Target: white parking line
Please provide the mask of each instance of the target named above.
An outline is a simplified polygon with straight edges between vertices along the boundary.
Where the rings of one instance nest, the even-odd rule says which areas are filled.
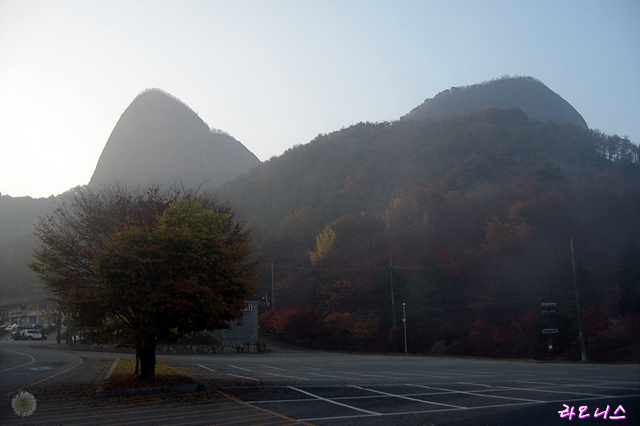
[[[468,382],[455,382],[459,384],[464,384],[478,386],[490,388],[493,388],[493,386],[488,385],[484,384]]]
[[[491,395],[488,391],[484,391],[472,392],[455,390],[430,386],[413,384],[407,384],[407,386],[412,386],[426,389],[430,389],[444,391],[449,391],[452,393],[467,394],[465,395],[488,397],[495,398],[512,400],[517,401],[522,401],[536,403],[544,403],[545,401],[536,400],[524,398],[508,397],[499,396],[495,395]],[[523,390],[529,390],[527,389],[520,389]]]
[[[388,374],[396,376],[408,376],[412,377],[431,378],[438,378],[448,379],[452,378],[448,376],[433,375],[429,373],[416,374],[406,373],[398,373],[382,371],[381,373],[386,374]]]
[[[590,396],[604,398],[610,397],[610,395],[605,395],[589,393],[581,392],[576,392],[565,390],[558,390],[538,388],[523,388],[503,386],[498,386],[503,389],[515,390],[536,392],[555,393],[569,394]],[[547,385],[552,387],[565,386],[577,386],[575,385],[564,384],[560,385]]]
[[[309,381],[310,380],[309,378],[305,378],[292,376],[278,374],[272,373],[265,373],[265,374],[273,376],[288,378],[296,379],[301,380]]]
[[[283,371],[286,371],[286,369],[270,366],[266,365],[258,364],[257,365],[262,367],[267,368]]]
[[[37,361],[36,360],[35,358],[27,354],[11,350],[6,349],[2,349],[2,350],[15,353],[26,356],[32,359],[31,360],[31,361],[27,363],[13,367],[2,370],[0,370],[0,374],[2,372],[8,371],[22,367],[29,365]]]
[[[374,377],[387,379],[391,378],[389,376],[373,375],[369,374],[353,373],[348,372],[344,372],[344,374],[360,376],[367,377]]]
[[[252,370],[251,369],[247,369],[245,368],[239,367],[232,365],[229,364],[228,366],[233,368],[238,369],[243,371],[252,372]]]
[[[363,409],[345,404],[313,394],[309,392],[296,388],[292,386],[287,387],[291,389],[312,397],[319,400],[340,406],[350,409],[376,416],[380,415],[380,413],[375,412]]]
[[[469,407],[460,406],[448,404],[433,402],[405,396],[376,390],[362,387],[358,386],[349,385],[348,387],[354,388],[371,392],[386,396],[408,400],[425,404],[435,405],[464,410],[468,409]]]
[[[333,378],[351,380],[361,380],[357,378],[356,378],[340,376],[336,376],[320,374],[316,373],[306,373],[306,374],[314,376],[322,377]]]
[[[439,371],[439,373],[442,373],[455,376],[479,376],[483,378],[497,377],[495,373],[491,373],[477,372],[476,371],[463,373],[443,370],[445,371]]]
[[[620,386],[625,382],[615,383],[611,383],[597,384],[562,384],[558,386],[590,387],[607,389],[620,390],[628,390],[637,391],[639,388],[632,383],[630,383],[631,387]]]
[[[260,381],[260,379],[244,376],[227,373],[228,376],[230,376],[247,380],[256,381]],[[200,364],[196,364],[200,367],[204,369],[208,370],[212,372],[216,372],[216,370],[210,368]],[[237,367],[234,367],[243,370],[250,371],[252,370],[249,370]]]
[[[375,385],[371,388],[364,386],[348,385],[343,388],[359,389],[371,394],[354,395],[348,396],[348,393],[342,393],[342,396],[328,397],[323,397],[314,393],[315,387],[305,390],[291,386],[285,387],[311,397],[311,399],[272,400],[258,401],[251,401],[252,404],[263,404],[287,402],[296,404],[297,410],[301,410],[305,403],[321,401],[358,411],[358,413],[347,413],[343,415],[310,417],[306,418],[296,417],[298,421],[313,422],[321,421],[326,422],[354,419],[365,419],[369,417],[396,417],[401,418],[407,415],[433,414],[443,412],[450,412],[476,410],[490,410],[529,406],[547,406],[560,403],[582,402],[590,400],[601,400],[607,398],[626,398],[640,396],[637,392],[626,395],[618,395],[588,396],[592,394],[579,394],[574,398],[570,397],[550,400],[541,400],[522,398],[515,396],[509,396],[493,395],[494,392],[509,392],[518,395],[518,391],[526,392],[531,391],[545,392],[545,389],[537,389],[495,386],[491,386],[480,383],[474,383],[460,382],[464,384],[486,386],[488,388],[475,391],[460,391],[436,386],[420,385],[407,383],[402,386],[435,390],[434,392],[408,393],[392,390],[398,388],[398,384],[387,383],[391,387],[388,392],[381,390],[380,385]],[[426,410],[419,409],[388,412],[377,412],[350,405],[349,402],[366,401],[370,406],[375,407],[377,398],[396,398],[424,404]],[[437,395],[448,395],[452,398],[461,395],[469,395],[473,400],[485,399],[481,405],[464,406],[428,401],[430,397]]]
[[[233,377],[235,377],[240,378],[248,380],[256,381],[260,381],[260,379],[254,378],[243,376],[231,374],[226,374]]]

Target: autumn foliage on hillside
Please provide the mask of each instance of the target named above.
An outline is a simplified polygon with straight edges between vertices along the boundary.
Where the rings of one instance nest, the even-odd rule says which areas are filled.
[[[361,123],[314,139],[309,144],[298,146],[223,187],[222,196],[241,206],[253,232],[255,254],[274,266],[262,276],[258,296],[266,296],[262,326],[282,338],[309,346],[347,350],[404,351],[404,314],[409,352],[527,358],[579,358],[575,288],[579,291],[580,313],[590,359],[638,359],[640,336],[640,149],[628,140],[575,126],[530,121],[522,111],[492,109],[437,120]],[[541,303],[557,303],[556,314],[542,313]],[[540,333],[544,329],[558,329],[552,336]],[[572,259],[570,237],[576,247]],[[549,351],[550,336],[555,350]]]

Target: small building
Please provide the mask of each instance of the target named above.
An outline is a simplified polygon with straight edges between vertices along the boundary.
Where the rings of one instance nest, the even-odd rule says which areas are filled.
[[[258,340],[258,301],[246,301],[246,307],[243,311],[243,316],[237,320],[230,323],[230,329],[218,330],[213,334],[220,339],[222,345],[251,344],[255,344]]]
[[[21,325],[32,326],[36,324],[49,324],[52,311],[50,307],[51,303],[48,299],[46,294],[43,293],[35,295],[0,300],[0,326]]]

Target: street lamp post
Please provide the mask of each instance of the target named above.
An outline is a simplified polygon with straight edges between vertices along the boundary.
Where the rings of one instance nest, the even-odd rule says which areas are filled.
[[[573,241],[572,240],[572,236],[570,236],[570,241],[572,261],[573,273],[574,289],[576,302],[577,320],[578,328],[581,350],[581,358],[582,362],[586,362],[587,360],[585,337],[583,331],[580,314],[579,292],[578,291],[576,273],[575,261]]]
[[[404,302],[403,304],[403,316],[404,334],[404,338],[405,354],[409,353],[408,352],[407,347],[407,337],[406,318],[406,306]]]

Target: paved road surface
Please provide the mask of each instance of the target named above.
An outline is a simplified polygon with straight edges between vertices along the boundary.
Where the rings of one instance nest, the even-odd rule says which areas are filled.
[[[25,378],[32,383],[37,374],[50,375],[42,385],[61,386],[57,397],[42,395],[37,413],[28,420],[42,419],[43,424],[164,424],[168,425],[237,424],[278,424],[351,425],[506,425],[575,424],[559,416],[565,404],[576,413],[571,420],[579,425],[607,422],[617,416],[626,417],[613,424],[640,424],[640,365],[587,364],[577,363],[540,363],[418,357],[414,356],[342,354],[279,348],[273,353],[264,355],[164,356],[157,357],[182,372],[209,383],[218,383],[222,390],[237,400],[214,396],[175,396],[158,398],[97,401],[86,397],[91,388],[77,384],[87,380],[94,381],[104,373],[114,358],[124,355],[44,349],[52,342],[4,342],[0,343],[0,382],[8,380],[5,389],[16,387],[15,377]],[[0,424],[24,424],[7,408],[10,401],[0,397]],[[71,364],[70,370],[56,376],[49,370],[26,370],[59,362],[58,374]],[[594,415],[607,409],[607,420]],[[582,412],[589,418],[578,418],[580,407],[589,407]],[[74,368],[74,359],[81,360]],[[67,395],[65,389],[74,390]]]
[[[580,425],[604,420],[604,416],[594,417],[596,408],[603,412],[609,406],[608,417],[625,416],[618,424],[640,424],[640,365],[614,365],[571,363],[539,363],[419,357],[341,354],[299,351],[252,357],[225,356],[182,358],[170,358],[174,365],[194,371],[202,378],[232,378],[268,386],[235,390],[247,403],[317,425],[422,424],[447,424],[451,422],[462,424],[521,424],[562,424],[570,420],[559,416],[565,404],[573,408]],[[578,419],[580,406],[588,407],[582,414],[590,414],[590,418]]]
[[[81,363],[81,359],[73,354],[59,351],[48,351],[44,352],[39,348],[45,346],[46,342],[35,341],[31,342],[11,341],[3,341],[0,348],[0,396],[47,379],[56,375]]]

